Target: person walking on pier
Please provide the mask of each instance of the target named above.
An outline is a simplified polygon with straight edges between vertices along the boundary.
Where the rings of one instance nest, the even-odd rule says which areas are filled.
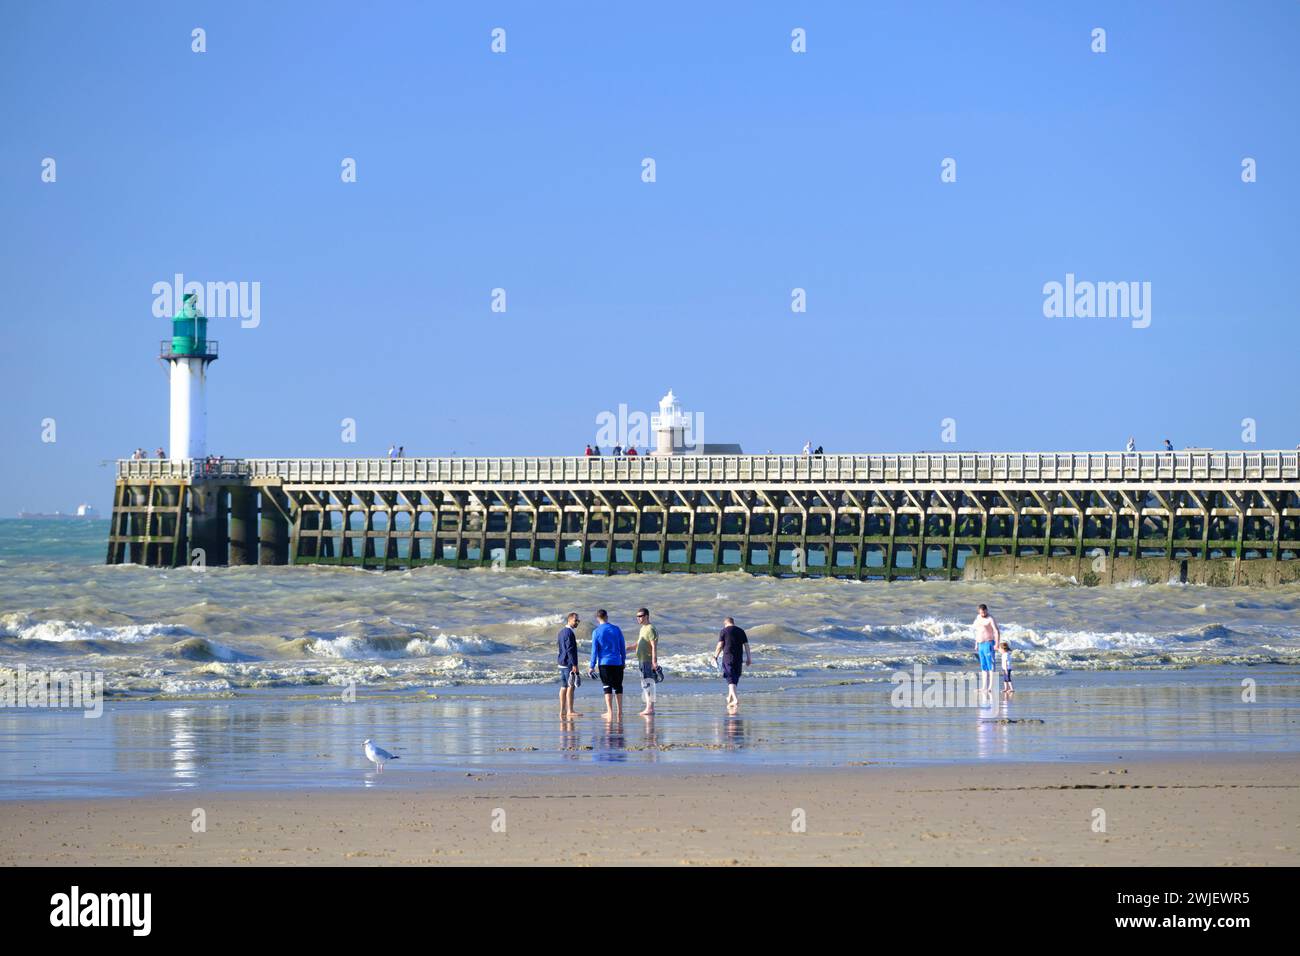
[[[1136,445],[1134,437],[1130,436],[1127,441],[1125,451],[1129,453],[1133,453],[1136,449]]]
[[[980,679],[980,693],[992,693],[994,658],[994,648],[1001,640],[1000,631],[996,623],[989,613],[986,604],[979,604],[977,615],[972,625],[981,674]]]
[[[1164,441],[1164,450],[1167,452],[1172,452],[1175,450],[1170,440],[1167,437]]]
[[[748,640],[745,631],[735,625],[734,618],[726,617],[719,636],[719,640],[713,655],[716,664],[721,656],[721,667],[723,676],[728,686],[726,702],[729,711],[734,712],[739,707],[738,685],[743,669],[742,665],[748,668],[752,663]]]
[[[625,454],[626,457],[635,457],[639,455],[634,445],[629,447]]]
[[[640,716],[653,716],[655,712],[656,694],[656,685],[658,681],[657,645],[658,639],[657,630],[651,622],[648,608],[642,607],[635,614],[640,627],[638,639],[634,648],[629,646],[628,650],[635,650],[641,675],[641,689],[645,708],[640,712]]]
[[[597,674],[602,684],[605,706],[604,719],[609,720],[615,716],[612,705],[616,703],[617,717],[621,721],[623,714],[623,680],[626,661],[626,643],[620,628],[609,622],[607,612],[603,609],[596,611],[597,624],[592,633],[591,671]]]
[[[559,694],[561,719],[584,716],[574,709],[575,690],[579,683],[577,639],[575,629],[580,621],[579,615],[575,612],[567,614],[566,623],[557,634],[558,658],[561,686]]]

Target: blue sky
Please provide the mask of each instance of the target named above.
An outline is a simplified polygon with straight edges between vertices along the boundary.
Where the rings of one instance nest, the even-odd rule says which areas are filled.
[[[708,441],[739,441],[747,451],[795,451],[808,439],[833,451],[1096,449],[1137,442],[1242,448],[1242,418],[1255,418],[1259,449],[1300,443],[1295,295],[1300,7],[1296,3],[987,4],[509,4],[5,3],[0,8],[0,285],[5,291],[0,489],[5,512],[109,503],[112,477],[99,461],[167,443],[167,378],[155,355],[167,323],[152,316],[154,282],[187,279],[261,283],[260,326],[213,319],[222,352],[209,381],[209,449],[230,456],[370,455],[404,442],[409,454],[557,454],[581,452],[602,410],[651,409],[669,385],[704,421]],[[1042,285],[1066,277],[1152,283],[1151,326],[1110,318],[1045,318]],[[357,160],[357,183],[340,182],[343,157]],[[507,53],[490,52],[492,28],[506,29]],[[793,28],[807,30],[807,54],[790,51]],[[1257,160],[1258,182],[1241,182],[1242,158]],[[1090,52],[1092,28],[1107,30],[1105,54]],[[790,311],[794,287],[807,289],[807,313]],[[341,419],[356,419],[357,443],[341,442]],[[206,29],[207,53],[191,52],[192,28]],[[957,182],[939,181],[944,158],[957,160]],[[57,182],[41,182],[43,158],[57,160]],[[489,310],[495,287],[507,290],[507,312]],[[942,419],[956,419],[956,443],[941,442]],[[641,182],[642,158],[655,159],[657,182]],[[41,441],[45,418],[56,420],[57,442]]]

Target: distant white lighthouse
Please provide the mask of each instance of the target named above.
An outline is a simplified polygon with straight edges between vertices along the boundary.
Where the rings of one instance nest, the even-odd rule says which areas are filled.
[[[656,446],[653,455],[669,455],[680,454],[684,451],[687,419],[671,389],[659,402],[659,414],[652,416],[652,429],[655,434]]]
[[[205,391],[207,366],[217,358],[217,343],[207,340],[207,320],[199,308],[196,294],[185,294],[181,309],[173,319],[172,339],[162,342],[160,357],[170,365],[170,420],[169,455],[172,460],[199,459],[206,457],[206,410]]]

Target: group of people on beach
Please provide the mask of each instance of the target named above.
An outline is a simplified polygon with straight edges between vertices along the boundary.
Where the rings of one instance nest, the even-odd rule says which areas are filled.
[[[628,643],[621,629],[609,620],[608,611],[596,610],[587,677],[601,682],[604,699],[604,720],[622,720],[624,679],[629,654],[635,653],[644,707],[638,716],[654,717],[658,684],[664,680],[664,673],[659,663],[659,634],[645,606],[635,612],[639,630],[635,643]],[[985,604],[980,603],[972,627],[980,671],[979,692],[984,695],[992,696],[995,665],[999,664],[1003,698],[1013,696],[1011,649]],[[727,685],[726,704],[729,713],[736,713],[739,707],[738,685],[745,668],[753,665],[747,633],[730,617],[725,617],[712,657]],[[575,710],[575,694],[582,681],[576,629],[581,620],[579,612],[569,612],[557,635],[559,682],[559,717],[565,720],[585,715]]]
[[[606,609],[598,610],[591,638],[592,646],[587,677],[601,681],[604,698],[604,720],[622,719],[624,680],[628,654],[635,652],[644,707],[639,716],[654,717],[657,694],[656,685],[665,678],[659,663],[659,636],[647,608],[641,606],[635,614],[640,629],[635,644],[628,644],[621,629],[610,621]],[[733,618],[726,617],[713,654],[714,663],[719,665],[727,687],[726,705],[730,713],[735,713],[739,708],[738,685],[744,668],[752,665],[748,639],[744,630],[736,626]],[[557,636],[558,658],[561,688],[559,692],[560,718],[567,719],[584,716],[575,710],[575,692],[581,681],[576,630],[581,618],[577,612],[569,612]]]

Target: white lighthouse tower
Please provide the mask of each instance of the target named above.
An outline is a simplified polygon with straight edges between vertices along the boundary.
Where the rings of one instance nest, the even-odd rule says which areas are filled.
[[[652,416],[652,429],[655,433],[656,445],[654,455],[671,455],[683,453],[685,445],[685,432],[688,421],[670,387],[668,393],[659,401],[659,413]]]
[[[173,319],[172,339],[162,342],[160,357],[169,364],[170,380],[170,418],[169,457],[173,460],[200,459],[206,456],[206,410],[205,391],[207,366],[217,358],[217,342],[207,340],[207,320],[199,307],[196,294],[190,293],[184,296],[181,309]]]

